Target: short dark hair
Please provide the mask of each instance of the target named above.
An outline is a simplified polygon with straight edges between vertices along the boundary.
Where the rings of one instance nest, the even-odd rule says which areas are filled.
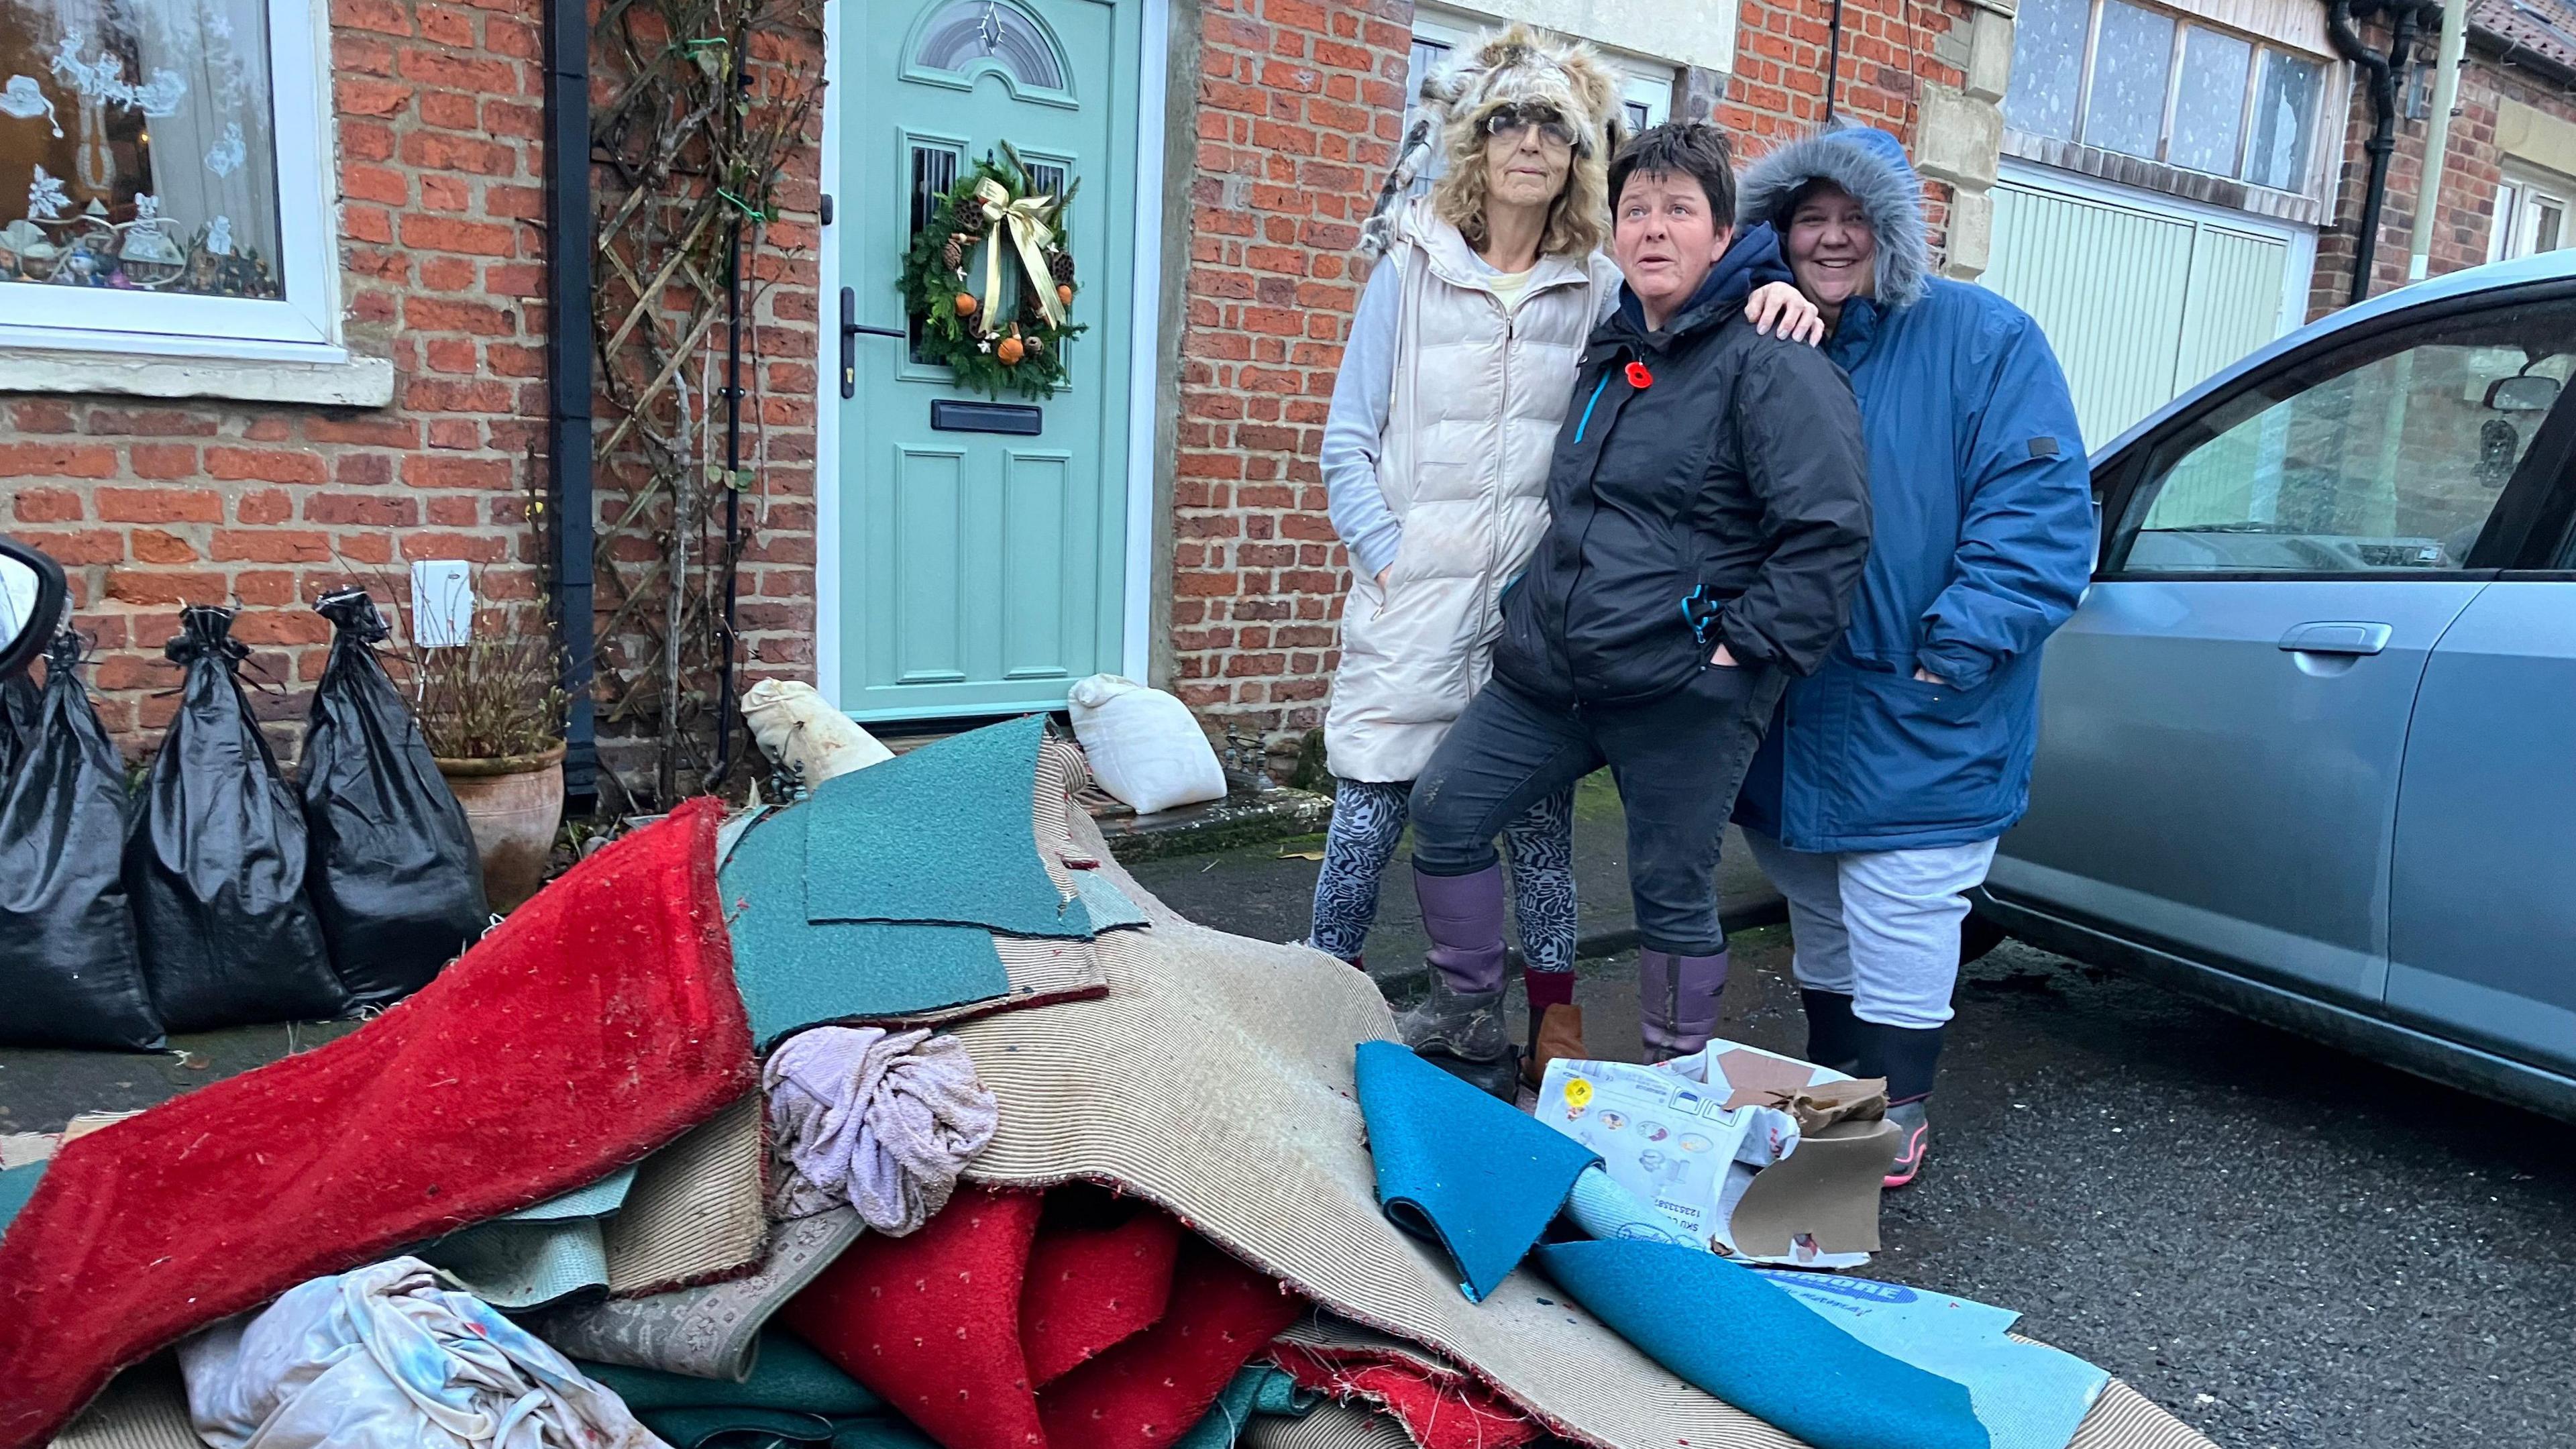
[[[1628,177],[1640,171],[1657,176],[1687,175],[1697,181],[1708,198],[1714,222],[1721,228],[1733,226],[1737,209],[1731,145],[1720,128],[1705,122],[1667,122],[1647,129],[1623,144],[1610,166],[1607,179],[1608,197],[1614,219]]]

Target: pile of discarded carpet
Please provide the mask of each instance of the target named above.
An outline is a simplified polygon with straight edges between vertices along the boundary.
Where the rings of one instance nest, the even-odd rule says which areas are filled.
[[[631,1445],[827,1444],[866,1449],[1502,1449],[1548,1438],[1619,1449],[1772,1445],[2191,1449],[2206,1441],[2089,1365],[2005,1336],[2011,1314],[1859,1280],[1756,1274],[1668,1225],[1576,1138],[1459,1083],[1393,1044],[1390,1014],[1366,978],[1317,953],[1209,932],[1174,916],[1117,869],[1068,798],[1081,758],[1032,719],[961,736],[820,784],[800,804],[730,821],[702,802],[603,850],[513,916],[422,992],[343,1040],[63,1141],[45,1160],[0,1171],[0,1446]]]

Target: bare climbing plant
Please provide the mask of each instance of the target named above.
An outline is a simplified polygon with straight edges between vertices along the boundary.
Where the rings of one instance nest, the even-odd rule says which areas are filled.
[[[603,770],[634,806],[665,808],[709,778],[724,711],[735,708],[716,683],[737,645],[725,621],[728,584],[771,501],[757,461],[765,456],[758,321],[793,252],[774,225],[782,181],[815,143],[820,70],[799,56],[804,39],[821,34],[820,0],[606,0],[593,27],[593,307],[601,412],[596,425],[599,730],[605,763],[636,762],[631,744],[648,744],[652,770]],[[726,360],[732,305],[742,309],[742,467],[727,466]],[[738,540],[728,541],[723,522],[730,494],[743,521]],[[733,729],[736,754],[749,742]]]

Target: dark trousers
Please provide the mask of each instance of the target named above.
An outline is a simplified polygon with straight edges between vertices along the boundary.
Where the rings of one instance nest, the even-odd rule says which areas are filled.
[[[1607,763],[1621,796],[1627,822],[1628,866],[1635,918],[1643,946],[1683,956],[1710,956],[1724,949],[1714,877],[1723,836],[1740,784],[1787,681],[1778,669],[1707,666],[1683,689],[1635,706],[1560,706],[1537,700],[1498,678],[1469,704],[1417,781],[1412,798],[1415,868],[1434,877],[1468,875],[1497,864],[1496,835],[1533,805]]]

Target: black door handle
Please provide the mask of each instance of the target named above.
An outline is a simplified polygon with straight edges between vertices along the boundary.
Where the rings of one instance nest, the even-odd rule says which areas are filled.
[[[855,396],[855,349],[857,336],[863,334],[902,339],[908,337],[906,330],[861,324],[856,319],[856,301],[854,289],[845,287],[840,290],[840,395],[844,400]]]

